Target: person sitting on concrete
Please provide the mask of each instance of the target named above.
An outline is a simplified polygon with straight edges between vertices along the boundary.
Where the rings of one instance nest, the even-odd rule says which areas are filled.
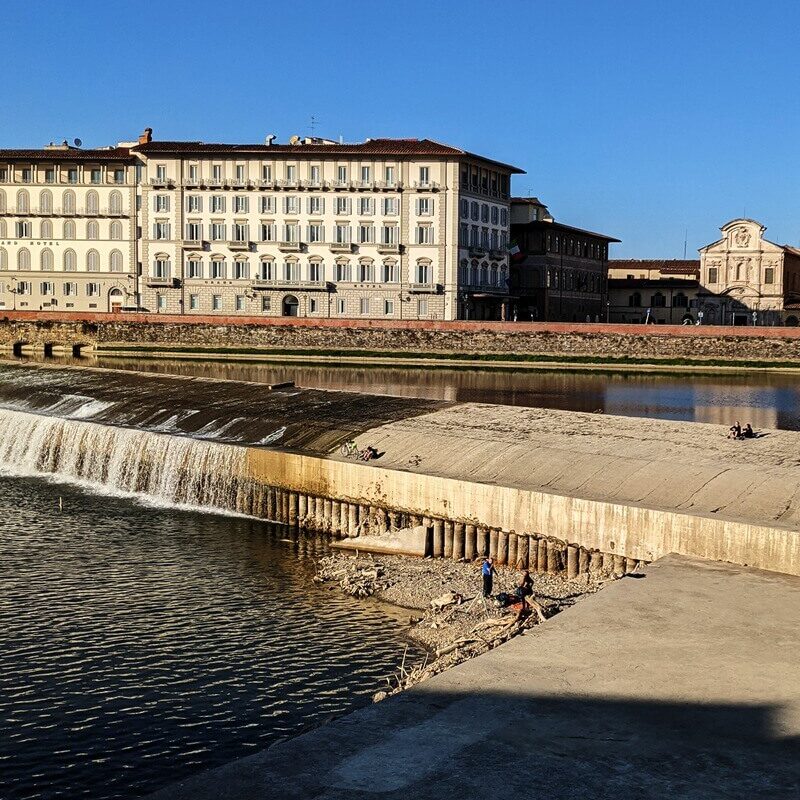
[[[729,429],[729,433],[727,438],[734,439],[738,439],[742,438],[742,429],[739,421],[735,421],[737,422]]]
[[[753,429],[750,423],[747,423],[742,433],[742,437],[746,439],[755,438],[755,434]]]
[[[491,597],[493,585],[493,578],[496,573],[492,557],[488,557],[483,562],[481,570],[483,581],[483,597]]]

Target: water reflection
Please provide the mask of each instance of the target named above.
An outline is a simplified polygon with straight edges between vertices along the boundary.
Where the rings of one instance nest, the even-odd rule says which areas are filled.
[[[138,506],[118,498],[94,496],[66,486],[35,480],[0,477],[0,586],[0,796],[6,800],[26,798],[128,798],[142,795],[194,772],[227,762],[366,702],[403,658],[405,615],[374,603],[358,602],[312,583],[312,560],[325,550],[319,539],[295,536],[287,543],[285,529],[249,519],[220,517]]]

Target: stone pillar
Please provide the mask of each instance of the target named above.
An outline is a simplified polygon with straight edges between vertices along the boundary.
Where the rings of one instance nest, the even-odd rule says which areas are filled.
[[[500,530],[498,534],[498,540],[497,563],[499,565],[506,565],[508,562],[508,533],[502,530]]]
[[[347,531],[349,536],[353,537],[357,535],[358,527],[358,517],[359,507],[355,504],[349,503],[347,504],[348,518]]]
[[[275,488],[270,486],[271,487],[267,487],[266,502],[266,515],[268,520],[276,520],[276,492]]]
[[[479,526],[477,530],[476,549],[478,557],[484,557],[489,555],[489,544],[490,540],[488,527],[484,526]]]
[[[299,495],[298,502],[298,521],[301,527],[305,527],[307,521],[306,519],[308,511],[308,496],[303,493]]]
[[[332,528],[332,507],[333,501],[328,498],[324,498],[323,503],[323,529],[329,532]]]
[[[567,578],[570,579],[577,577],[579,568],[578,547],[574,545],[570,545],[567,549]]]
[[[579,563],[578,568],[580,574],[588,573],[590,566],[590,555],[589,551],[585,548],[581,547],[579,551]]]
[[[636,559],[630,558],[625,558],[625,571],[627,575],[635,571],[638,563]]]
[[[547,541],[547,572],[550,574],[556,574],[558,571],[558,563],[559,559],[558,554],[558,547],[553,541]]]
[[[367,535],[372,533],[371,527],[370,508],[368,505],[362,504],[359,508],[359,523],[361,535]]]
[[[537,571],[544,574],[547,570],[548,556],[548,551],[547,540],[544,538],[539,538],[537,546]]]
[[[602,555],[602,567],[603,571],[609,573],[613,572],[614,558],[613,554],[604,552]]]
[[[422,516],[415,514],[411,514],[409,522],[410,522],[410,527],[418,527],[422,525]]]
[[[592,551],[590,559],[589,571],[592,573],[598,573],[602,571],[602,554],[598,551]]]
[[[491,528],[489,532],[489,537],[490,541],[489,548],[489,555],[496,561],[498,557],[499,535],[499,530],[495,528]]]
[[[473,561],[475,558],[477,546],[477,530],[475,524],[465,524],[464,557],[469,561]]]
[[[614,555],[614,567],[613,565],[614,574],[618,577],[622,577],[625,573],[625,558],[620,555]]]
[[[401,515],[395,511],[390,511],[388,515],[390,528],[392,530],[400,530],[400,519]]]
[[[340,525],[341,519],[341,503],[337,500],[333,500],[331,506],[331,531],[337,537],[341,535],[341,529]]]
[[[343,500],[340,504],[340,536],[347,536],[349,531],[349,510],[350,504]]]
[[[443,552],[444,558],[452,558],[453,550],[454,528],[454,522],[447,520],[444,523],[444,537]]]
[[[298,512],[299,500],[298,493],[294,492],[289,492],[288,522],[291,527],[297,526],[298,518]]]
[[[464,557],[465,524],[461,522],[455,522],[454,525],[453,550],[452,556],[453,560],[459,560]]]
[[[508,549],[507,564],[513,569],[518,569],[517,561],[518,539],[517,534],[512,530],[508,535]]]
[[[444,522],[440,519],[433,520],[433,558],[442,558],[444,555]]]
[[[522,570],[529,569],[529,545],[530,539],[527,534],[522,534],[517,537],[517,554],[518,568]]]

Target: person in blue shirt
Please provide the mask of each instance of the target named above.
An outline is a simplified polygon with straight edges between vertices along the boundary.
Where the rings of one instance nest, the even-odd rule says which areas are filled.
[[[493,577],[496,573],[492,558],[488,557],[483,562],[481,570],[483,581],[483,597],[490,597],[492,593],[493,581]]]

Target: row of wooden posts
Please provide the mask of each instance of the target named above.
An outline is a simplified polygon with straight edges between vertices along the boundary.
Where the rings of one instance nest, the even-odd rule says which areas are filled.
[[[490,556],[501,566],[552,574],[566,572],[568,579],[587,572],[602,572],[620,575],[634,571],[638,565],[637,560],[611,553],[603,553],[534,533],[518,533],[476,523],[444,519],[385,509],[381,507],[313,496],[279,488],[267,487],[263,507],[264,515],[268,519],[295,527],[319,531],[338,537],[365,535],[378,535],[394,530],[423,525],[429,530],[429,555],[437,558],[473,560],[480,557]]]

